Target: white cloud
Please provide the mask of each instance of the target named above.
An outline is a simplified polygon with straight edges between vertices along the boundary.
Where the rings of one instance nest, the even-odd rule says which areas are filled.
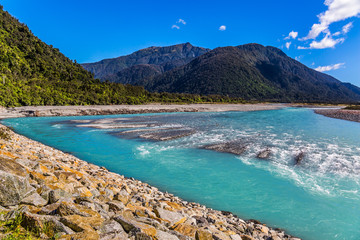
[[[296,39],[298,35],[298,32],[292,31],[291,31],[287,37],[284,39],[286,40],[291,38]]]
[[[347,34],[351,29],[353,26],[353,22],[349,22],[349,23],[343,26],[342,30],[343,34]]]
[[[182,23],[180,24],[186,25],[186,23],[183,19],[179,19],[177,22],[178,23]]]
[[[333,39],[331,34],[329,32],[321,41],[317,41],[315,40],[311,42],[309,47],[298,46],[298,49],[317,49],[334,48],[337,44],[342,43],[343,43],[345,39],[343,38]]]
[[[295,60],[300,61],[303,57],[304,56],[295,56]]]
[[[225,31],[226,30],[226,26],[225,25],[221,25],[219,28],[220,31]]]
[[[334,64],[326,66],[320,66],[314,69],[317,71],[322,72],[334,70],[338,69],[344,66],[346,64],[344,63],[336,63],[338,64]]]
[[[179,29],[181,28],[177,25],[172,25],[172,27],[170,28],[175,29]]]
[[[324,5],[328,6],[328,10],[318,15],[319,23],[313,24],[313,25],[307,36],[301,40],[316,39],[319,34],[323,32],[325,33],[329,33],[329,27],[332,23],[337,22],[353,17],[358,17],[360,13],[360,0],[325,0]]]
[[[311,43],[309,48],[312,49],[321,49],[330,48],[334,48],[336,44],[343,43],[345,39],[344,38],[334,39],[333,39],[329,33],[320,41],[314,41]]]
[[[291,42],[286,42],[286,44],[285,44],[287,49],[289,49],[289,48],[291,44]]]

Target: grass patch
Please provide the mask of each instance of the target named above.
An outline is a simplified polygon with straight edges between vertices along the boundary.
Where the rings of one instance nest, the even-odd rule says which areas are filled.
[[[0,139],[6,140],[10,140],[11,139],[9,131],[9,129],[5,128],[0,128]]]
[[[54,232],[54,224],[51,222],[44,222],[42,228],[35,228],[31,230],[23,228],[23,222],[24,220],[22,214],[17,214],[14,219],[4,220],[0,220],[0,238],[3,240],[34,240],[41,239],[36,236],[42,236],[40,235],[45,234],[49,240],[55,240],[60,237]],[[4,219],[4,216],[8,213],[4,212],[0,212],[0,219]]]
[[[360,105],[350,105],[346,107],[343,109],[350,110],[360,110]]]

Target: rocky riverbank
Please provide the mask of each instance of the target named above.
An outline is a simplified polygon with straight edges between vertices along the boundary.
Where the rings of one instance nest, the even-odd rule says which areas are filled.
[[[0,239],[8,237],[12,234],[5,225],[17,219],[21,229],[38,238],[45,239],[130,239],[140,240],[155,239],[161,240],[210,239],[232,240],[267,239],[297,239],[290,236],[278,229],[273,229],[256,221],[245,221],[228,212],[224,212],[211,209],[196,203],[187,202],[169,193],[165,193],[145,183],[110,172],[104,168],[83,161],[75,157],[32,140],[8,130],[4,132],[5,127],[0,125],[0,154]]]
[[[93,106],[30,106],[10,108],[0,108],[0,119],[5,118],[43,116],[68,116],[93,115],[127,114],[142,113],[178,112],[213,112],[236,111],[253,111],[279,109],[282,108],[286,105],[280,104],[185,104],[181,105],[177,104],[164,105],[160,104],[150,104],[146,105],[113,105],[99,106],[101,105]]]
[[[319,110],[315,110],[315,113],[323,115],[328,117],[340,119],[357,122],[360,122],[360,110],[355,110],[337,109],[317,109]]]

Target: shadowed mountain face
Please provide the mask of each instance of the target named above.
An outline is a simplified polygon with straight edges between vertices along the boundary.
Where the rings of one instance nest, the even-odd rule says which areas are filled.
[[[206,95],[223,95],[233,97],[238,97],[249,100],[292,102],[328,102],[339,103],[360,101],[360,88],[348,83],[344,83],[326,74],[321,73],[309,68],[297,61],[289,57],[279,49],[270,46],[266,47],[259,44],[247,44],[234,47],[222,47],[211,50],[195,47],[188,43],[165,47],[152,47],[138,51],[130,55],[113,59],[108,59],[95,63],[82,65],[88,70],[94,73],[96,77],[114,82],[144,86],[148,91],[159,92],[188,93]]]
[[[108,80],[112,82],[116,82],[128,84],[135,84],[142,79],[152,77],[163,73],[177,67],[185,65],[195,58],[211,50],[193,46],[189,43],[188,43],[165,47],[151,47],[137,51],[132,54],[112,59],[106,59],[99,62],[81,64],[85,69],[90,71],[94,74],[96,78],[100,78],[102,80]]]
[[[360,88],[348,83],[343,83],[332,77],[309,68],[297,61],[289,57],[279,49],[272,47],[267,47],[257,44],[247,44],[235,47],[227,47],[217,48],[197,58],[185,65],[162,74],[150,79],[145,79],[137,84],[144,85],[149,91],[191,93],[208,95],[213,94],[227,95],[233,97],[241,97],[245,99],[250,99],[287,102],[291,101],[298,102],[352,102],[360,100]]]

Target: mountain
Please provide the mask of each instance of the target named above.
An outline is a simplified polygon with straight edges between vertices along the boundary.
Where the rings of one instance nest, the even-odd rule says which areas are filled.
[[[298,102],[355,102],[360,100],[360,88],[348,83],[343,83],[327,74],[321,73],[309,68],[297,61],[289,57],[279,49],[270,46],[266,47],[259,44],[247,44],[234,47],[220,47],[206,53],[196,58],[189,63],[151,78],[144,78],[136,84],[145,86],[146,89],[157,92],[175,92],[210,95],[215,94],[265,101]]]
[[[111,59],[106,59],[98,62],[81,64],[85,69],[93,73],[95,77],[104,80],[126,84],[135,84],[140,80],[158,75],[175,68],[186,64],[195,58],[211,50],[193,46],[189,43],[175,45],[164,47],[151,47],[137,51],[129,55]]]

